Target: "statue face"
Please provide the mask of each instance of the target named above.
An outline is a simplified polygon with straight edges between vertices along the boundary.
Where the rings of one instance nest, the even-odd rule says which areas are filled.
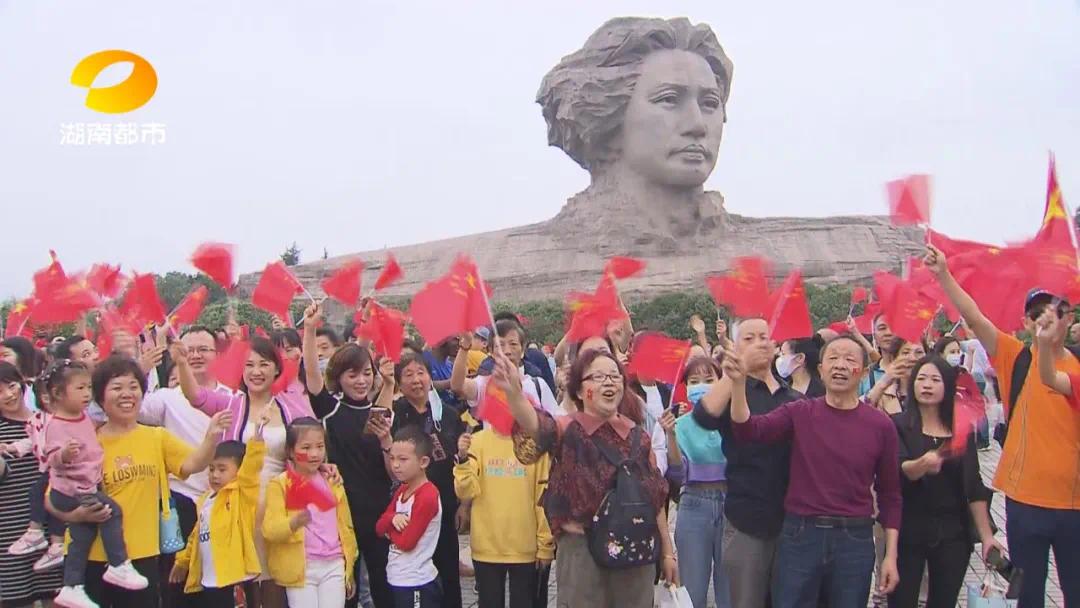
[[[627,107],[621,131],[616,143],[620,149],[618,162],[627,164],[632,171],[642,175],[652,182],[677,187],[700,187],[714,169],[722,134],[725,114],[715,76],[708,64],[701,56],[682,50],[661,50],[648,55],[642,63],[642,72]]]

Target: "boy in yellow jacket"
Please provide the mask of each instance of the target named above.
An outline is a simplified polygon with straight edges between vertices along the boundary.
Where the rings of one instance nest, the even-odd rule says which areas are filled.
[[[259,431],[246,446],[238,441],[224,441],[218,444],[208,470],[209,490],[197,502],[198,520],[184,548],[177,556],[168,580],[173,583],[184,583],[184,594],[195,594],[193,600],[202,608],[231,608],[235,606],[234,589],[236,585],[260,576],[261,569],[254,542],[255,515],[259,497],[260,476],[266,451],[259,426]]]
[[[504,606],[506,580],[509,576],[509,606],[533,607],[538,594],[540,581],[546,573],[554,556],[554,543],[543,508],[537,505],[547,483],[551,459],[546,454],[536,464],[523,465],[515,458],[512,438],[488,428],[473,435],[465,434],[459,439],[454,471],[455,491],[461,501],[472,501],[471,534],[471,547],[480,606]]]

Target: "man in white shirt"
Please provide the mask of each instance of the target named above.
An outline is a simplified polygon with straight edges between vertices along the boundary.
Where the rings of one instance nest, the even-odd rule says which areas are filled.
[[[178,387],[159,389],[147,395],[142,402],[137,422],[147,425],[163,427],[192,446],[201,444],[208,428],[210,419],[207,415],[191,406]],[[188,362],[199,384],[216,391],[231,393],[231,389],[218,383],[210,371],[211,364],[216,359],[217,353],[214,335],[208,328],[196,325],[186,328],[179,339],[188,352]],[[185,481],[171,476],[169,483],[183,537],[188,539],[197,519],[195,501],[209,489],[206,470],[191,475]],[[173,608],[186,605],[182,585],[168,585],[162,594],[164,608]],[[173,556],[162,554],[161,569],[165,581],[172,568]]]
[[[508,320],[497,321],[495,326],[498,346],[518,367],[521,375],[523,392],[527,398],[533,399],[546,411],[555,416],[566,414],[559,406],[550,388],[543,379],[525,374],[523,360],[525,340],[524,330],[515,322]],[[460,338],[460,348],[454,362],[450,382],[451,390],[466,400],[471,410],[478,406],[487,384],[488,376],[467,377],[468,365],[468,351],[471,347],[472,334],[463,334]]]

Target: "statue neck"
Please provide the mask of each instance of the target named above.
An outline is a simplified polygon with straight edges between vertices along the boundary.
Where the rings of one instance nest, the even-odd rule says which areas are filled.
[[[620,213],[631,213],[640,218],[647,219],[655,226],[674,225],[696,222],[699,217],[699,208],[705,195],[703,186],[687,187],[673,186],[653,181],[638,173],[631,171],[623,163],[616,163],[598,170],[593,174],[591,183],[586,192],[594,197],[609,200],[618,207],[611,210]]]

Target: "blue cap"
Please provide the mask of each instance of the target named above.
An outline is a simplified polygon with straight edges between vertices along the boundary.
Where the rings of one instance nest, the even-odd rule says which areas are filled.
[[[491,337],[491,331],[488,327],[484,326],[480,326],[473,331],[474,335],[486,341],[490,341]]]
[[[1025,299],[1024,309],[1026,313],[1035,305],[1040,303],[1040,300],[1043,300],[1042,304],[1049,304],[1057,300],[1065,303],[1065,299],[1041,288],[1035,288],[1029,291]]]

